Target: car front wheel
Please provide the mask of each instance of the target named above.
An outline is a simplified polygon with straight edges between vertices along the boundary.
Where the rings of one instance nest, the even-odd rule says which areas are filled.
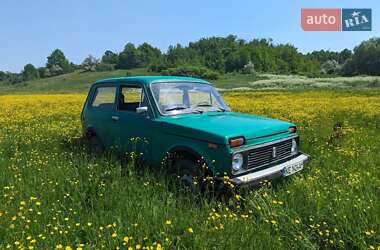
[[[200,167],[192,160],[184,158],[179,158],[174,162],[171,175],[172,180],[174,180],[181,185],[184,189],[189,190],[191,189],[198,190],[202,189],[204,181],[204,175],[200,169]]]

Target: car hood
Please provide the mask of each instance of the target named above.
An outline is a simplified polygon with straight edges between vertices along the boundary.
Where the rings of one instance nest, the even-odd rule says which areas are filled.
[[[227,144],[229,139],[238,136],[244,136],[246,140],[251,140],[256,138],[267,137],[282,133],[287,133],[289,126],[294,126],[294,124],[273,119],[252,115],[230,112],[210,112],[210,113],[182,115],[166,117],[164,118],[164,122],[169,133],[179,134],[183,136],[197,138],[218,143]]]

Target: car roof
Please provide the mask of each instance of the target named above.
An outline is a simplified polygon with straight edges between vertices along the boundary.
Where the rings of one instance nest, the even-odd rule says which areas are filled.
[[[180,81],[195,82],[199,83],[210,84],[210,83],[204,80],[197,78],[192,77],[172,76],[134,76],[132,77],[121,77],[109,78],[96,81],[94,84],[98,84],[116,82],[121,82],[119,83],[126,82],[139,82],[147,85],[154,82],[175,82]]]

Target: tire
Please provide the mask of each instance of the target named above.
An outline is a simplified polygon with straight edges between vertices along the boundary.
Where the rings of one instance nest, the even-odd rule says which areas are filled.
[[[103,154],[105,150],[104,147],[104,146],[100,139],[95,135],[94,135],[89,138],[88,137],[88,141],[90,152],[97,156],[99,156]]]
[[[197,164],[192,160],[185,158],[178,158],[180,159],[176,159],[173,165],[171,173],[171,179],[176,182],[182,187],[186,190],[198,190],[202,189],[204,175]]]

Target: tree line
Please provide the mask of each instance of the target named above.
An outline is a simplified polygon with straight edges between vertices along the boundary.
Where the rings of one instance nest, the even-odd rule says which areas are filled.
[[[45,78],[68,73],[78,70],[87,72],[96,71],[111,71],[117,69],[128,69],[145,67],[154,72],[165,75],[186,75],[197,76],[211,79],[215,79],[221,74],[236,72],[250,74],[256,73],[299,74],[315,77],[325,75],[342,75],[346,76],[361,75],[380,75],[380,38],[372,38],[362,42],[352,50],[346,49],[339,52],[324,50],[315,51],[305,54],[299,52],[297,48],[290,44],[275,44],[272,39],[254,39],[249,42],[232,35],[225,37],[217,37],[203,38],[195,42],[190,42],[187,47],[179,44],[169,47],[166,53],[147,43],[136,46],[131,43],[127,43],[121,52],[114,52],[108,49],[99,59],[90,55],[79,65],[70,62],[61,50],[56,49],[49,55],[45,66],[37,68],[31,64],[25,65],[21,73],[0,72],[0,81],[15,83],[41,78]]]

